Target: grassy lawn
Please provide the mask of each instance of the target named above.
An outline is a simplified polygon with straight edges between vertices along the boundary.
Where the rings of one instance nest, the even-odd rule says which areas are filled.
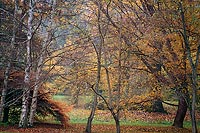
[[[135,133],[144,133],[148,132],[149,133],[162,132],[166,133],[173,132],[177,132],[186,133],[191,132],[191,122],[189,121],[188,114],[187,115],[186,120],[184,123],[184,128],[183,129],[177,128],[171,126],[175,115],[172,111],[168,114],[150,113],[141,111],[131,110],[133,111],[122,111],[120,115],[120,123],[122,132],[130,133],[134,132]],[[57,125],[55,125],[59,127],[55,127],[54,128],[55,124],[60,124],[60,122],[53,117],[52,116],[48,116],[40,120],[45,123],[43,124],[53,124],[52,126],[50,125],[42,125],[42,123],[40,123],[34,128],[23,130],[25,129],[19,129],[15,127],[9,127],[9,125],[0,123],[0,126],[7,128],[7,131],[3,130],[2,129],[3,133],[20,132],[22,133],[27,132],[31,132],[29,133],[36,132],[40,133],[45,132],[55,132],[53,131],[58,132],[58,130],[61,132],[66,132],[75,133],[84,132],[88,117],[90,114],[90,110],[85,109],[81,107],[92,99],[89,96],[85,97],[81,96],[79,100],[80,101],[79,105],[81,106],[78,108],[73,108],[68,114],[69,118],[70,116],[70,121],[69,121],[71,126],[67,130],[61,128]],[[115,131],[115,123],[109,111],[107,110],[96,110],[95,116],[92,125],[92,130],[97,133],[104,132],[109,133],[107,132],[114,133]],[[53,97],[56,100],[65,102],[70,105],[71,96],[58,95]],[[168,110],[169,109],[174,111],[175,112],[176,111],[174,107],[172,108],[166,106],[164,107]],[[198,128],[200,131],[200,121],[197,122]],[[1,133],[1,129],[0,127],[0,131]]]
[[[173,120],[169,121],[165,120],[155,120],[157,119],[150,121],[152,120],[142,120],[136,119],[136,120],[129,118],[125,119],[127,120],[123,119],[120,122],[121,125],[132,126],[147,126],[164,127],[171,126],[173,122]],[[74,109],[69,113],[70,119],[70,123],[75,124],[82,123],[80,124],[85,124],[87,123],[87,119],[89,115],[90,111],[89,110],[79,109]],[[115,124],[114,120],[113,120],[108,111],[103,111],[97,110],[97,112],[94,118],[93,123],[94,124],[109,124],[107,125],[113,124],[111,125]],[[190,121],[185,121],[184,123],[184,127],[186,128],[190,128],[192,126]],[[200,121],[197,122],[198,128],[200,128]]]
[[[171,126],[173,122],[174,115],[172,116],[173,115],[166,116],[168,115],[157,114],[161,116],[158,117],[157,115],[152,115],[151,113],[139,112],[139,114],[128,113],[127,112],[126,117],[124,113],[121,116],[120,124],[122,125],[133,126],[149,126],[162,127]],[[88,117],[90,113],[90,110],[88,110],[81,108],[74,108],[69,114],[71,124],[86,124],[87,122]],[[97,110],[93,121],[93,124],[101,124],[114,125],[115,123],[109,111],[105,110]],[[61,95],[57,95],[53,97],[55,100],[62,101],[66,101],[67,104],[70,104],[71,97],[69,96]],[[80,96],[79,99],[79,103],[80,107],[83,107],[85,103],[89,102],[90,101],[92,97],[90,96]],[[184,127],[189,128],[191,127],[191,122],[188,120],[184,122]],[[168,110],[174,110],[175,112],[176,108],[175,107],[169,106],[164,104],[164,107]],[[198,128],[200,128],[200,121],[197,122]]]

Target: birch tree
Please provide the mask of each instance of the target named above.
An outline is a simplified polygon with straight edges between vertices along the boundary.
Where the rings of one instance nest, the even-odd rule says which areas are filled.
[[[29,112],[28,106],[29,102],[30,88],[30,79],[31,73],[30,75],[31,69],[31,64],[32,66],[31,59],[31,48],[33,33],[33,26],[34,10],[35,0],[29,0],[28,18],[27,25],[27,35],[26,52],[26,63],[24,79],[24,85],[22,101],[22,106],[20,118],[19,125],[19,127],[27,127],[28,125],[28,110]]]
[[[4,75],[4,85],[1,96],[0,112],[0,121],[4,120],[3,119],[3,116],[4,108],[6,105],[6,103],[5,103],[8,87],[8,82],[10,73],[12,58],[14,57],[12,57],[13,55],[14,47],[16,35],[17,21],[16,23],[17,15],[18,5],[17,0],[14,0],[14,8],[13,23],[12,36],[10,45],[12,46],[7,48],[9,48],[7,63],[7,64]]]

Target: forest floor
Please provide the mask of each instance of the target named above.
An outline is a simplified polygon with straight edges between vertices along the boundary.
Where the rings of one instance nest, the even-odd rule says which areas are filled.
[[[57,124],[38,123],[34,126],[36,127],[23,129],[21,128],[17,128],[17,126],[6,126],[0,127],[0,132],[3,133],[79,133],[84,132],[85,126],[85,124],[72,124],[68,127],[65,130],[61,125]],[[183,128],[184,129],[179,128],[171,127],[173,126],[167,127],[160,127],[142,126],[121,126],[121,132],[124,133],[164,133],[190,133],[191,131],[191,129]],[[115,133],[115,126],[113,125],[98,125],[96,124],[92,126],[92,132],[95,133]]]
[[[125,122],[127,121],[122,120],[121,125],[121,132],[124,133],[190,133],[191,131],[191,124],[189,116],[189,114],[187,113],[184,126],[185,128],[176,128],[172,126],[171,127],[173,120],[175,114],[173,113],[166,114],[156,113],[150,113],[139,111],[134,111],[132,112],[127,114],[131,119],[132,117],[132,121],[128,120],[126,124]],[[89,111],[77,109],[77,110],[72,111],[72,112],[74,116],[70,115],[73,119],[76,115],[76,118],[78,118],[76,122],[71,120],[69,125],[65,130],[60,124],[50,123],[36,123],[33,128],[28,128],[24,129],[22,128],[18,128],[17,125],[11,126],[10,125],[0,126],[0,133],[17,133],[15,132],[22,133],[79,133],[84,132],[86,125],[86,121],[85,121],[88,115]],[[95,118],[96,119],[104,118],[100,120],[102,121],[101,122],[97,122],[93,124],[92,128],[92,132],[95,133],[115,133],[115,126],[113,122],[111,122],[105,123],[106,119],[107,118],[112,119],[107,115],[106,111],[97,111],[97,114]],[[200,120],[200,112],[198,112],[197,115],[197,120]],[[43,122],[47,122],[52,121],[54,120],[47,120]],[[80,118],[84,118],[84,122],[80,119]],[[82,112],[82,114],[79,113]],[[80,116],[77,115],[79,114]],[[199,121],[198,124],[200,123]],[[200,127],[199,125],[198,128]]]

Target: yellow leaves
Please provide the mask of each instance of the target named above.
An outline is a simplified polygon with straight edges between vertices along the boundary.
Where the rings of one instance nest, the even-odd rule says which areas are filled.
[[[61,17],[60,20],[60,22],[65,23],[63,22],[67,22],[66,21],[65,17]]]

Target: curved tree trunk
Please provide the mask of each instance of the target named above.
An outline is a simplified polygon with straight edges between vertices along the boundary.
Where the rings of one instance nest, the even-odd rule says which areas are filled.
[[[116,126],[116,133],[120,133],[120,123],[119,118],[120,117],[116,116],[114,118]]]
[[[101,57],[102,53],[102,47],[104,43],[104,35],[102,33],[100,17],[101,18],[100,10],[100,6],[98,3],[98,30],[100,34],[100,42],[99,46],[97,46],[98,44],[93,43],[93,46],[95,50],[97,58],[97,74],[95,87],[95,91],[98,92],[99,92],[99,88],[101,73],[101,63],[102,55]],[[87,127],[86,125],[86,130],[84,130],[88,133],[91,133],[91,127],[92,121],[94,117],[95,111],[98,103],[97,99],[97,95],[95,92],[94,97],[94,98],[92,110],[90,116],[88,118]]]
[[[97,94],[95,94],[93,103],[92,110],[89,117],[88,118],[87,125],[85,131],[87,133],[91,133],[91,128],[93,117],[94,119],[95,112],[97,105]]]
[[[178,108],[178,110],[177,110],[173,125],[173,126],[181,128],[183,128],[183,123],[187,110],[187,106],[188,108],[187,103],[184,97],[182,95],[179,99]]]
[[[187,26],[185,14],[185,9],[184,11],[182,0],[180,3],[179,1],[180,17],[181,15],[182,27],[183,29],[182,34],[184,41],[185,46],[187,55],[187,60],[188,58],[189,62],[192,72],[191,78],[192,90],[192,100],[190,114],[191,112],[192,129],[192,133],[196,133],[198,132],[197,127],[196,120],[195,109],[196,111],[197,94],[198,83],[197,82],[197,70],[199,62],[200,56],[200,44],[196,45],[197,50],[195,55],[192,53],[191,46],[189,39],[189,34],[187,32]],[[197,59],[193,60],[194,56]]]

